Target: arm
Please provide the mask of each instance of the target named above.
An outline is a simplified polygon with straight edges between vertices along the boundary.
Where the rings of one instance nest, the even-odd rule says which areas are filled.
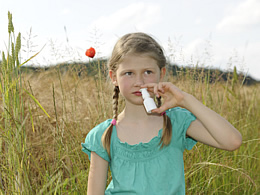
[[[108,162],[99,156],[94,152],[91,152],[91,158],[89,174],[88,179],[88,185],[87,194],[90,195],[104,195],[105,190],[106,186],[107,177],[108,169]]]
[[[218,114],[205,106],[195,98],[189,94],[185,96],[185,108],[194,114],[198,118],[194,122],[193,121],[187,131],[187,135],[195,139],[196,140],[208,145],[218,148],[231,151],[235,150],[239,148],[242,142],[242,138],[240,133],[226,120]]]
[[[187,135],[202,143],[218,148],[231,151],[236,149],[240,146],[242,142],[242,138],[240,133],[227,121],[219,115],[205,106],[194,97],[193,96],[182,91],[175,86],[171,83],[160,83],[158,84],[152,83],[141,86],[146,87],[158,96],[162,96],[164,99],[164,103],[160,108],[153,110],[153,112],[160,113],[168,109],[178,106],[185,108],[194,114],[197,118],[190,126],[187,131]]]

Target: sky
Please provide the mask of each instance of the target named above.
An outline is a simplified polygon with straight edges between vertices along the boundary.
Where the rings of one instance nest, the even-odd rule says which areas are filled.
[[[236,66],[239,71],[260,81],[260,0],[144,0],[97,0],[93,1],[87,0],[46,0],[42,1],[32,0],[0,0],[0,51],[6,52],[6,46],[8,42],[8,11],[12,12],[15,35],[22,34],[22,45],[21,58],[25,60],[39,51],[43,48],[39,55],[28,63],[40,66],[46,66],[61,62],[86,61],[90,60],[84,54],[87,48],[94,47],[97,52],[97,58],[109,58],[116,41],[126,33],[137,32],[144,32],[154,37],[163,47],[169,62],[184,66],[197,66],[208,68],[218,68],[225,71],[230,71]]]

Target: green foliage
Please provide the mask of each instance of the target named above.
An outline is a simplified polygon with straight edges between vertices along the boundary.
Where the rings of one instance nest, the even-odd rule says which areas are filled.
[[[12,32],[13,34],[14,32],[14,27],[12,21],[12,15],[9,11],[8,13],[8,32],[10,36]]]
[[[29,174],[30,168],[28,159],[30,155],[27,148],[27,138],[25,125],[28,119],[28,113],[24,113],[24,97],[22,94],[23,85],[21,80],[19,54],[21,47],[21,32],[14,41],[14,29],[12,21],[12,14],[8,11],[8,31],[9,35],[8,46],[6,54],[2,51],[2,57],[0,77],[1,87],[1,98],[2,102],[1,119],[0,144],[0,167],[1,171],[0,178],[0,189],[3,194],[9,193],[30,194],[33,192],[31,186]],[[37,100],[32,95],[28,93],[36,102]]]

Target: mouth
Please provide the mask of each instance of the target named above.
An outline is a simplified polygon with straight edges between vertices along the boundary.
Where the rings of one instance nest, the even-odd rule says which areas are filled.
[[[137,96],[142,96],[141,92],[140,91],[136,91],[132,93]]]

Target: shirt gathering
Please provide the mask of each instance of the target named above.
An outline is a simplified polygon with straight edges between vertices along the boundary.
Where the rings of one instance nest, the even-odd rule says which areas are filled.
[[[185,185],[184,170],[183,153],[185,149],[191,150],[196,143],[196,140],[186,136],[186,132],[192,121],[193,121],[197,118],[192,113],[185,109],[177,107],[166,111],[167,116],[171,119],[172,127],[172,138],[170,144],[161,149],[159,144],[162,136],[162,129],[158,131],[158,135],[153,138],[147,143],[142,143],[131,145],[125,142],[121,142],[117,136],[116,126],[113,127],[110,150],[111,156],[111,160],[109,157],[101,142],[101,138],[104,132],[111,123],[112,119],[109,119],[101,123],[92,129],[87,135],[84,143],[82,143],[83,150],[88,156],[90,161],[92,151],[96,153],[105,160],[109,162],[110,169],[112,174],[112,180],[105,191],[105,195],[118,194],[126,194],[130,195],[135,194],[163,195],[176,194],[185,194]]]

